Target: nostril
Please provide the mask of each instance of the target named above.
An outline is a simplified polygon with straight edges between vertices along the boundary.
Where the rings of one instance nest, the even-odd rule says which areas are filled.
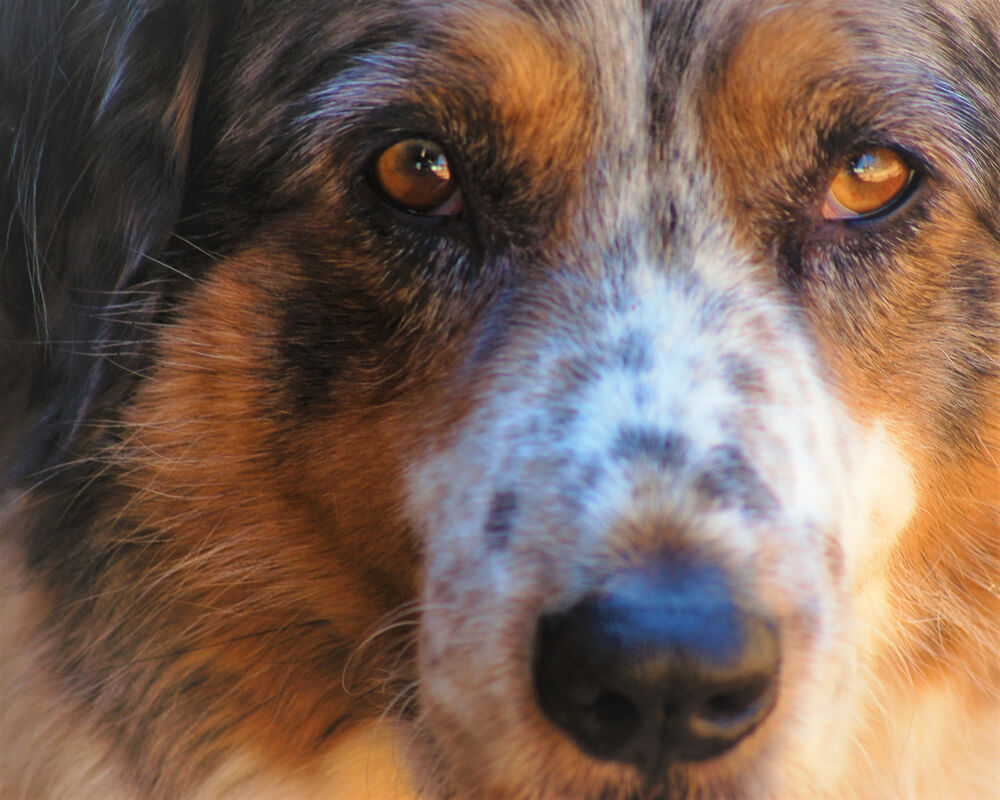
[[[578,707],[574,713],[562,716],[562,721],[576,731],[578,739],[586,745],[585,749],[593,754],[600,754],[615,751],[620,744],[633,738],[640,725],[640,712],[634,703],[621,693],[605,690],[591,703]]]
[[[772,676],[750,679],[744,687],[709,695],[701,704],[693,706],[687,720],[688,730],[682,738],[687,738],[692,758],[710,757],[718,751],[723,751],[752,730],[766,716],[774,702],[776,683]],[[704,756],[696,755],[700,749]]]
[[[634,739],[641,723],[641,713],[633,699],[612,687],[602,675],[607,666],[598,658],[579,658],[587,646],[588,626],[584,614],[577,609],[568,613],[548,615],[541,619],[537,628],[534,655],[534,676],[536,695],[541,709],[559,727],[568,732],[584,751],[599,758],[612,758],[622,743]]]
[[[567,611],[543,616],[537,627],[533,667],[536,693],[541,710],[585,751],[597,758],[635,764],[642,769],[652,769],[665,761],[700,760],[715,757],[734,746],[766,717],[776,700],[779,647],[775,628],[768,620],[741,607],[733,598],[722,571],[712,567],[688,567],[683,569],[644,571],[617,577],[608,591],[585,599]]]
[[[758,682],[751,686],[713,695],[707,698],[704,703],[704,716],[721,720],[732,720],[743,716],[755,706],[759,699],[766,693],[769,683]]]

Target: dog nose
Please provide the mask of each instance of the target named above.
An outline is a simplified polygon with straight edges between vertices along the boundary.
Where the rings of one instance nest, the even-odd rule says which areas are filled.
[[[536,630],[533,670],[537,699],[543,712],[587,753],[599,759],[633,764],[646,773],[656,773],[670,763],[709,759],[723,754],[759,725],[775,704],[780,645],[774,624],[736,603],[722,570],[711,566],[676,565],[652,571],[631,572],[617,577],[603,593],[587,597],[567,611],[542,616]]]

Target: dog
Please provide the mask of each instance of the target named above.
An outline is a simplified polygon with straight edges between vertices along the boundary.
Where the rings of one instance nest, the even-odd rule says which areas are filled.
[[[0,0],[0,140],[6,157],[0,199],[0,796],[5,800],[651,800],[1000,798],[1000,11],[993,0],[578,0]]]

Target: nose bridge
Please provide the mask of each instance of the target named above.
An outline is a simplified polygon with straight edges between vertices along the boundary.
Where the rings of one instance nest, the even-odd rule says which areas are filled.
[[[690,79],[680,76],[671,94],[671,125],[655,126],[648,73],[634,75],[627,113],[614,127],[604,166],[594,168],[572,255],[559,263],[557,280],[567,281],[562,328],[553,338],[556,355],[548,385],[574,446],[588,451],[584,459],[609,465],[592,507],[605,526],[598,539],[615,529],[635,541],[645,534],[653,547],[666,530],[676,535],[694,525],[704,539],[707,519],[723,513],[742,518],[744,530],[760,525],[780,509],[795,515],[814,501],[818,519],[828,514],[829,494],[804,484],[818,462],[831,463],[830,446],[836,435],[821,418],[829,400],[819,376],[819,362],[780,280],[741,240],[699,139],[696,93]]]
[[[650,291],[662,298],[665,289],[693,296],[696,282],[718,297],[733,293],[749,300],[746,285],[754,279],[753,293],[771,295],[775,290],[742,250],[727,214],[710,164],[702,158],[695,133],[685,129],[674,129],[667,140],[655,141],[648,136],[648,108],[616,123],[616,135],[588,172],[582,204],[574,204],[563,252],[553,258],[558,274],[575,282],[582,275],[590,282],[599,281],[634,297],[615,297],[618,303],[642,301]]]
[[[740,429],[757,422],[772,379],[760,357],[766,350],[767,331],[772,323],[765,308],[757,307],[727,286],[713,286],[699,273],[694,260],[682,269],[671,270],[645,260],[625,267],[622,295],[615,307],[606,314],[605,343],[594,342],[595,350],[603,350],[618,358],[621,364],[609,363],[605,378],[583,401],[582,426],[607,427],[612,456],[627,470],[634,485],[644,481],[662,505],[664,480],[677,489],[679,474],[695,469],[693,484],[704,496],[727,501],[739,499],[746,507],[761,509],[772,504],[762,480],[750,477],[755,473]]]
[[[837,433],[816,358],[792,307],[775,284],[768,283],[720,225],[708,225],[683,243],[658,244],[643,227],[633,223],[620,229],[616,240],[600,254],[601,281],[569,267],[564,273],[564,291],[553,292],[545,302],[557,315],[534,322],[545,340],[528,344],[534,377],[520,382],[535,398],[539,428],[552,438],[533,441],[524,458],[541,451],[560,466],[561,481],[580,510],[567,519],[585,552],[604,553],[617,549],[650,555],[660,548],[693,543],[707,550],[751,557],[765,528],[801,524],[829,530],[837,502],[828,479],[837,462],[833,450]]]

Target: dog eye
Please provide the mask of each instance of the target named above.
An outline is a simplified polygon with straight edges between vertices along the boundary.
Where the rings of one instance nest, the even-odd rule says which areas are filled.
[[[412,138],[397,142],[382,152],[375,162],[375,176],[380,188],[389,200],[412,212],[433,216],[455,216],[461,212],[463,205],[462,197],[450,164],[442,148],[430,140]]]
[[[901,199],[912,181],[915,173],[900,154],[891,149],[883,147],[874,147],[853,158],[846,166],[837,173],[830,185],[822,211],[824,219],[841,221],[861,219],[876,216],[889,210]]]

